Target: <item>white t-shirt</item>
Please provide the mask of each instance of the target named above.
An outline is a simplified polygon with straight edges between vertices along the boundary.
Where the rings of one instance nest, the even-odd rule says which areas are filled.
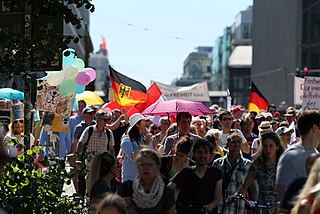
[[[220,138],[221,142],[219,146],[224,147],[226,147],[227,139],[227,137],[231,134],[229,133],[223,134],[222,132],[221,139]],[[242,132],[238,129],[231,129],[231,132],[235,132],[239,134],[240,135],[242,139],[242,143],[248,142],[247,141]]]

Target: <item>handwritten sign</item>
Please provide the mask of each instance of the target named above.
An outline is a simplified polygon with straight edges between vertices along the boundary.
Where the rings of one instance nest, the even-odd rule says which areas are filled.
[[[304,78],[298,77],[295,76],[294,79],[294,105],[297,105],[302,106],[303,94],[303,88],[304,82]]]
[[[305,77],[304,80],[303,100],[302,105],[302,109],[305,110],[319,110],[320,108],[320,77]]]

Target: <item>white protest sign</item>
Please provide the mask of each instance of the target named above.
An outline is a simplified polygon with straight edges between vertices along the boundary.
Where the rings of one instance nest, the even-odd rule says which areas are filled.
[[[174,99],[182,99],[192,101],[204,102],[208,102],[210,101],[208,89],[206,80],[202,82],[198,83],[189,86],[181,87],[171,86],[167,85],[157,82],[155,82],[161,91],[164,96],[169,100]]]
[[[302,106],[303,94],[304,78],[298,77],[295,76],[294,79],[294,105],[297,105]]]
[[[304,78],[304,85],[303,96],[302,109],[305,110],[319,110],[320,108],[320,77],[310,77],[308,76]]]

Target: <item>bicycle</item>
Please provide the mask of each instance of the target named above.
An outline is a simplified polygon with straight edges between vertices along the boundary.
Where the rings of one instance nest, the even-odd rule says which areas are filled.
[[[240,194],[239,194],[234,198],[238,200],[243,200],[245,203],[245,208],[253,213],[257,213],[261,214],[265,213],[262,211],[265,211],[270,208],[271,208],[270,204],[267,203],[266,205],[260,204],[259,205],[257,201],[249,200],[247,200],[244,195]],[[257,211],[259,212],[256,212]]]

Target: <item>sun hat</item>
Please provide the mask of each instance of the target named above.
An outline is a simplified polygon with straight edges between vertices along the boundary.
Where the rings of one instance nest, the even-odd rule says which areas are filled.
[[[262,113],[265,118],[269,117],[273,117],[271,113],[269,112],[264,112]]]
[[[260,125],[258,126],[258,130],[261,131],[270,131],[272,127],[271,126],[270,122],[268,121],[262,121]]]
[[[132,114],[129,119],[129,123],[130,125],[128,129],[128,131],[129,133],[131,129],[134,125],[135,127],[135,124],[141,120],[145,119],[147,118],[142,115],[143,114],[138,113],[134,113],[136,114]]]
[[[290,110],[287,110],[285,115],[283,116],[285,117],[292,116],[296,115],[296,110],[292,109],[288,109]]]
[[[295,131],[291,128],[291,129],[283,126],[284,127],[280,127],[274,132],[279,136],[289,133],[291,134]]]

